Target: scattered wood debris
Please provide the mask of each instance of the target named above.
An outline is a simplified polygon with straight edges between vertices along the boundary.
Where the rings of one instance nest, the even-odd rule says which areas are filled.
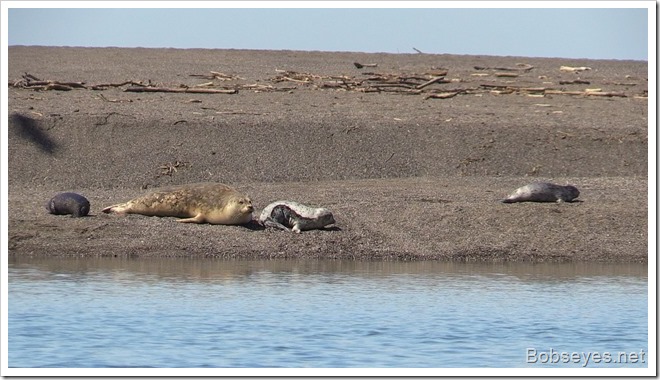
[[[470,78],[487,77],[494,78],[490,83],[474,84],[478,87],[454,86],[459,88],[446,88],[447,83],[469,83],[474,79],[462,78],[447,78],[448,69],[434,67],[422,73],[388,73],[372,71],[362,71],[358,76],[342,75],[322,75],[288,70],[276,69],[276,75],[266,79],[265,83],[258,80],[254,83],[240,82],[246,80],[236,75],[213,71],[206,74],[189,74],[190,77],[208,79],[205,83],[191,84],[181,84],[174,86],[131,80],[115,83],[102,83],[90,85],[83,82],[44,80],[25,72],[20,79],[9,83],[10,87],[42,91],[52,90],[61,91],[69,91],[77,89],[106,90],[110,88],[123,88],[124,92],[145,93],[149,92],[172,93],[217,94],[235,94],[240,91],[263,92],[291,92],[301,88],[306,88],[343,91],[353,91],[365,93],[382,92],[404,95],[423,95],[425,99],[446,99],[461,95],[472,94],[478,96],[485,94],[501,95],[522,94],[531,97],[545,97],[549,95],[561,95],[599,97],[634,97],[638,99],[648,99],[648,90],[640,89],[633,94],[596,88],[569,91],[565,88],[555,88],[547,76],[541,75],[537,79],[545,80],[536,87],[532,84],[515,86],[515,79],[534,69],[532,65],[525,63],[516,63],[515,66],[472,66],[478,72],[469,74]],[[599,81],[597,85],[634,86],[638,84],[632,81],[642,79],[626,76],[627,82]],[[571,80],[562,80],[554,83],[561,85],[592,85],[590,81],[578,78]],[[588,67],[561,66],[560,71],[577,73],[592,70]],[[100,100],[113,103],[130,102],[130,99],[122,100],[99,96]],[[377,67],[376,63],[364,63],[354,62],[356,68]],[[240,114],[244,113],[231,111],[222,113]],[[202,102],[196,99],[188,102]],[[235,83],[226,83],[229,81],[239,81]],[[513,78],[499,80],[496,78]]]
[[[65,82],[50,80],[42,80],[28,73],[24,73],[21,79],[9,84],[13,87],[18,88],[22,88],[45,91],[49,90],[70,91],[76,88],[86,88],[85,83],[83,82]]]

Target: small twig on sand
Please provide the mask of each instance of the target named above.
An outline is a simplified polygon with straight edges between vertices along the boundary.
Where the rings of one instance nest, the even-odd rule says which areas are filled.
[[[106,98],[103,94],[99,94],[98,97],[102,100],[108,102],[115,103],[128,102],[132,102],[132,100],[130,99],[126,100],[116,99],[110,99]]]
[[[190,163],[177,160],[174,162],[169,162],[162,165],[158,168],[162,170],[161,171],[157,178],[164,175],[172,176],[174,173],[178,172],[177,168],[188,166],[188,164]]]
[[[214,113],[218,114],[235,115],[262,115],[262,113],[255,112],[239,111],[217,111]]]

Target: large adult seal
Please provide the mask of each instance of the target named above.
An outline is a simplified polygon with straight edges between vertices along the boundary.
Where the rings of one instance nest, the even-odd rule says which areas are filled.
[[[507,198],[501,201],[504,203],[529,202],[571,202],[579,196],[580,192],[575,186],[569,185],[564,186],[546,182],[537,182],[519,188]]]
[[[254,209],[250,198],[225,184],[217,183],[195,183],[160,189],[123,203],[107,207],[101,211],[105,213],[130,214],[139,214],[149,216],[166,216],[183,218],[176,221],[184,223],[204,223],[230,225],[245,224],[251,222]]]
[[[87,198],[79,194],[71,192],[65,192],[56,195],[47,202],[46,208],[51,214],[60,215],[67,215],[69,214],[73,217],[82,217],[87,215],[90,210],[90,203]]]
[[[259,223],[265,227],[277,228],[298,233],[305,230],[320,229],[335,223],[332,212],[325,208],[316,208],[295,202],[282,200],[274,202],[266,206],[262,211],[259,218]]]

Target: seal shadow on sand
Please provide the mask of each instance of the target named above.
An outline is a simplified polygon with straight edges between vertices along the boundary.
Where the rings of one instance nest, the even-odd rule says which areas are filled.
[[[254,220],[248,223],[244,224],[237,225],[252,231],[263,231],[269,229]],[[330,226],[332,227],[327,227],[318,229],[316,230],[334,232],[339,232],[343,230],[339,227],[335,226]],[[290,232],[292,231],[288,231],[286,232]]]
[[[57,143],[50,138],[47,134],[43,132],[39,126],[39,122],[33,118],[17,113],[13,113],[9,119],[10,126],[17,132],[19,136],[35,144],[44,152],[50,154],[54,154],[58,147]]]

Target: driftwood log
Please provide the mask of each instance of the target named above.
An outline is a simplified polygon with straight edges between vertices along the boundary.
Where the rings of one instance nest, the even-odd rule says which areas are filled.
[[[425,99],[446,99],[451,98],[459,94],[459,92],[445,92],[441,93],[433,93],[426,96]]]
[[[191,93],[214,94],[234,94],[239,91],[235,89],[220,89],[198,88],[185,88],[187,87],[179,88],[157,87],[129,87],[124,90],[126,92],[151,92],[174,93]]]
[[[565,66],[561,66],[559,71],[579,73],[577,72],[592,70],[590,67],[575,67]]]
[[[562,85],[573,84],[590,84],[590,81],[578,79],[574,80],[568,81],[561,81],[558,83]]]
[[[363,64],[356,62],[354,62],[354,64],[356,68],[361,69],[365,67],[376,67],[379,66],[375,63],[365,64],[367,63]]]
[[[535,67],[532,65],[523,63],[519,63],[514,67],[494,67],[478,66],[474,66],[474,69],[482,71],[483,70],[510,71],[529,71],[533,69]]]

